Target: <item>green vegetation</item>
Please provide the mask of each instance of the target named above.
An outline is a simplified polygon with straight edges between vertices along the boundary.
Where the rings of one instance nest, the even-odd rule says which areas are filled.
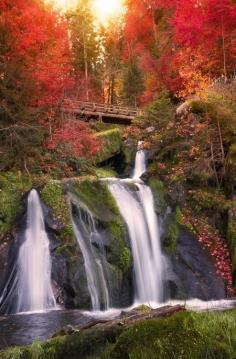
[[[164,240],[164,246],[165,252],[169,254],[173,253],[176,249],[177,240],[179,236],[181,221],[181,213],[179,207],[176,207],[175,211],[169,214],[167,221],[166,228],[167,226],[166,234]]]
[[[117,173],[112,169],[108,167],[102,167],[104,168],[99,168],[95,169],[95,173],[98,178],[104,178],[117,177]]]
[[[103,148],[102,149],[98,154],[96,159],[95,162],[100,163],[110,158],[121,151],[122,143],[122,135],[120,129],[116,128],[112,129],[106,131],[97,133],[96,136],[101,140],[103,144]]]
[[[111,194],[105,182],[101,182],[95,179],[89,179],[74,181],[71,187],[71,191],[84,203],[107,231],[113,238],[114,240],[113,244],[114,248],[113,248],[117,253],[117,264],[120,269],[125,272],[130,268],[131,262],[131,256],[130,249],[126,245],[125,241],[126,235],[125,227],[124,225],[115,200]]]
[[[13,223],[16,218],[21,212],[23,210],[21,202],[22,195],[32,188],[32,182],[30,178],[21,174],[21,172],[17,173],[6,172],[0,175],[0,236],[4,235],[10,230]]]
[[[41,191],[41,197],[45,204],[52,209],[55,218],[63,227],[57,237],[64,243],[73,242],[75,239],[70,217],[70,209],[68,201],[64,192],[63,187],[61,181],[54,180],[50,180],[44,187]]]
[[[112,220],[114,215],[118,215],[119,214],[117,206],[115,201],[108,188],[106,183],[102,183],[96,179],[89,180],[77,181],[75,180],[72,187],[72,191],[78,196],[83,203],[87,205],[87,206],[97,218],[102,220],[106,222]]]
[[[167,206],[166,199],[166,195],[167,195],[165,187],[163,183],[159,180],[157,178],[151,177],[148,182],[148,184],[151,188],[155,199],[156,206],[160,213],[163,214],[164,214],[165,211]]]
[[[41,193],[42,200],[46,203],[44,204],[48,205],[52,209],[57,218],[60,219],[63,223],[64,217],[68,211],[67,208],[67,204],[65,199],[63,195],[63,190],[60,181],[52,180],[50,180],[42,190]]]
[[[38,344],[25,348],[17,349],[18,353],[22,353],[19,358],[24,359],[28,359],[32,358],[32,353],[38,353],[40,359],[62,359],[66,358],[75,359],[79,358],[88,359],[168,359],[172,358],[179,359],[234,359],[236,356],[236,310],[231,310],[224,312],[198,313],[186,312],[179,313],[169,318],[161,319],[152,319],[140,322],[134,325],[128,327],[120,325],[116,325],[103,329],[95,328],[80,332],[67,336],[58,336],[42,344]],[[0,354],[0,359],[15,358],[10,356],[12,350]],[[141,308],[141,311],[146,311],[148,308]]]

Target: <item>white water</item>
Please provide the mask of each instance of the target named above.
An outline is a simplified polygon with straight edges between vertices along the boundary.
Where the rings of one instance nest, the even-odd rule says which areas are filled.
[[[153,196],[150,188],[142,183],[139,178],[146,170],[145,154],[143,150],[138,150],[136,158],[133,182],[137,187],[137,194],[129,189],[129,187],[125,181],[113,181],[109,183],[109,188],[116,201],[122,216],[127,225],[130,238],[134,265],[134,272],[136,288],[136,302],[142,303],[147,302],[161,303],[163,300],[163,286],[164,264],[164,258],[161,251],[158,219],[155,212]]]
[[[133,179],[139,179],[146,171],[146,160],[145,151],[141,149],[140,148],[142,144],[141,140],[138,145],[138,150],[136,154],[135,162],[135,166],[133,175]]]
[[[93,245],[92,246],[92,241],[96,238],[102,245],[102,239],[99,234],[96,228],[96,224],[93,215],[85,205],[78,202],[74,196],[71,196],[71,200],[73,204],[77,207],[78,211],[79,219],[79,226],[72,217],[74,231],[81,250],[83,256],[88,288],[90,294],[92,305],[93,311],[108,310],[110,304],[108,287],[101,258],[97,254]],[[86,221],[82,216],[81,207],[83,210],[83,212],[86,216]]]
[[[27,226],[25,234],[25,240],[20,248],[17,263],[17,299],[16,312],[37,312],[55,308],[56,304],[51,284],[51,260],[49,246],[49,240],[45,228],[43,213],[39,196],[36,190],[32,190],[29,195],[28,199],[27,216]]]

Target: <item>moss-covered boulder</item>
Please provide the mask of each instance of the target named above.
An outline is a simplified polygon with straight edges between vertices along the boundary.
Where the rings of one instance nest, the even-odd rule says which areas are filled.
[[[213,312],[203,313],[181,312],[169,318],[142,320],[135,324],[125,325],[122,322],[96,328],[75,332],[70,335],[58,336],[44,343],[35,343],[28,347],[14,348],[0,354],[0,359],[29,359],[33,358],[48,359],[127,359],[131,358],[138,359],[168,359],[173,358],[180,359],[200,359],[204,358],[219,359],[234,359],[236,355],[236,313],[234,309],[226,312]]]
[[[53,278],[60,286],[64,295],[64,301],[67,306],[88,309],[92,306],[91,305],[84,265],[84,259],[73,229],[72,221],[73,211],[73,205],[71,201],[72,196],[77,199],[78,205],[88,209],[96,222],[97,230],[103,243],[94,243],[94,250],[97,251],[101,244],[104,249],[104,253],[107,263],[107,269],[108,275],[112,288],[112,302],[115,306],[126,305],[130,305],[132,298],[132,290],[130,286],[130,279],[132,263],[130,249],[125,226],[118,210],[116,203],[109,190],[106,183],[93,176],[86,176],[59,181],[49,180],[40,190],[42,200],[45,205],[45,217],[49,233],[54,242],[52,251],[53,263]]]
[[[109,159],[115,155],[121,152],[122,144],[123,143],[122,138],[122,134],[120,130],[121,129],[115,128],[114,129],[110,129],[96,134],[97,138],[102,141],[102,149],[98,154],[95,160],[96,163],[101,163]]]

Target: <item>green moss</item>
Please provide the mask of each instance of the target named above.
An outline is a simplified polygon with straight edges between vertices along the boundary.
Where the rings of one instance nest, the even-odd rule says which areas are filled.
[[[137,146],[135,142],[133,146],[131,146],[123,145],[122,150],[123,155],[124,153],[124,160],[126,165],[129,166],[133,166],[135,159],[136,152],[137,150]]]
[[[122,142],[122,137],[120,129],[115,128],[115,129],[108,130],[97,134],[97,138],[101,140],[103,144],[102,149],[97,156],[96,160],[95,161],[96,163],[100,163],[105,161],[112,157],[116,154],[121,152]]]
[[[63,359],[67,358],[74,359],[80,358],[87,359],[172,359],[234,359],[236,356],[236,309],[224,312],[216,312],[200,313],[182,312],[168,318],[146,320],[130,326],[115,325],[101,329],[97,328],[90,329],[85,331],[66,336],[59,336],[48,341],[40,345],[36,348],[31,346],[25,348],[10,350],[4,353],[0,353],[0,359],[30,359],[32,353],[41,353],[40,359]],[[11,356],[11,353],[17,353],[18,350],[21,356]],[[141,308],[145,312],[148,308]]]
[[[71,222],[70,215],[70,210],[68,202],[66,197],[64,193],[62,183],[59,181],[54,180],[50,180],[44,187],[41,192],[41,197],[45,204],[52,209],[54,217],[63,225],[63,228],[58,236],[58,237],[63,243],[68,242],[74,242],[75,240],[74,234]]]
[[[121,218],[120,215],[117,215],[114,221],[112,221],[108,223],[107,228],[109,232],[114,238],[116,242],[116,245],[118,249],[119,256],[119,260],[117,264],[120,269],[124,272],[126,272],[130,267],[132,258],[130,250],[126,245],[125,242],[125,238],[126,234],[125,227]]]
[[[86,180],[84,181],[79,181],[74,183],[72,190],[80,199],[92,212],[97,218],[104,221],[108,221],[112,220],[114,215],[120,215],[115,201],[108,188],[106,183],[100,182],[96,180]]]
[[[35,342],[31,345],[30,349],[31,359],[41,359],[43,355],[44,351],[41,343],[39,342]]]
[[[53,209],[54,214],[58,217],[57,218],[62,220],[63,221],[65,214],[66,213],[64,213],[67,208],[66,202],[63,196],[63,192],[62,188],[61,183],[60,181],[52,180],[50,180],[46,185],[41,192],[41,197],[43,201],[44,201],[46,205]]]
[[[108,167],[103,167],[105,168],[99,168],[95,169],[95,173],[98,178],[106,178],[117,177],[117,173],[112,169]]]
[[[170,214],[167,221],[167,233],[164,239],[164,248],[166,252],[166,253],[170,254],[174,252],[176,250],[177,240],[179,236],[180,227],[181,223],[181,213],[179,207],[176,207],[175,211]]]
[[[236,353],[235,314],[234,315],[234,321],[229,314],[201,314],[181,313],[168,319],[145,321],[134,326],[123,332],[110,352],[110,359],[126,358],[139,359],[164,359],[177,358],[190,359],[215,358],[234,358]]]
[[[204,211],[210,210],[214,209],[214,211],[218,210],[222,212],[223,211],[225,211],[229,209],[231,204],[231,201],[227,200],[224,194],[220,191],[216,189],[212,188],[203,188],[205,189],[200,189],[192,190],[188,191],[187,198],[190,207],[191,207],[196,211],[200,213]]]
[[[194,114],[201,115],[205,115],[207,112],[211,117],[215,118],[217,115],[216,107],[211,103],[207,102],[203,100],[193,100],[189,102],[191,109],[191,110]]]
[[[21,199],[24,193],[28,192],[32,187],[32,183],[30,177],[22,175],[20,172],[16,173],[7,172],[0,175],[0,236],[6,234],[10,229],[16,217],[20,214],[22,210]]]
[[[22,354],[24,353],[22,352],[21,348],[13,348],[11,349],[10,349],[6,352],[1,354],[0,352],[0,358],[5,359],[19,359],[23,358]]]
[[[119,265],[120,269],[124,272],[127,272],[131,265],[131,258],[132,258],[130,249],[124,246],[120,254],[120,261]]]
[[[160,213],[163,214],[165,211],[167,206],[166,201],[166,193],[165,188],[163,182],[162,182],[156,178],[153,177],[149,179],[148,183],[151,188],[152,191],[155,199],[156,205]]]
[[[134,308],[133,310],[139,312],[143,313],[150,312],[151,310],[151,308],[149,306],[145,305],[141,305],[139,306]]]
[[[114,242],[114,251],[117,252],[117,261],[116,265],[123,271],[121,272],[126,272],[131,264],[131,254],[129,249],[126,245],[125,241],[126,233],[125,227],[115,200],[109,190],[106,182],[101,182],[97,180],[93,179],[86,180],[80,181],[74,181],[73,185],[72,185],[70,190],[74,192],[77,197],[86,205],[93,214],[101,223],[106,230],[110,233],[113,238]]]

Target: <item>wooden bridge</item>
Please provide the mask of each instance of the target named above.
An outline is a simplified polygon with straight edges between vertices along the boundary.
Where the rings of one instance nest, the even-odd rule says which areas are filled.
[[[117,124],[130,125],[132,121],[135,117],[143,115],[143,111],[137,108],[124,107],[116,105],[102,104],[90,102],[86,102],[70,100],[64,100],[62,107],[62,111],[66,114],[75,117],[83,119],[86,121],[94,120],[100,120],[106,123],[113,123]]]

